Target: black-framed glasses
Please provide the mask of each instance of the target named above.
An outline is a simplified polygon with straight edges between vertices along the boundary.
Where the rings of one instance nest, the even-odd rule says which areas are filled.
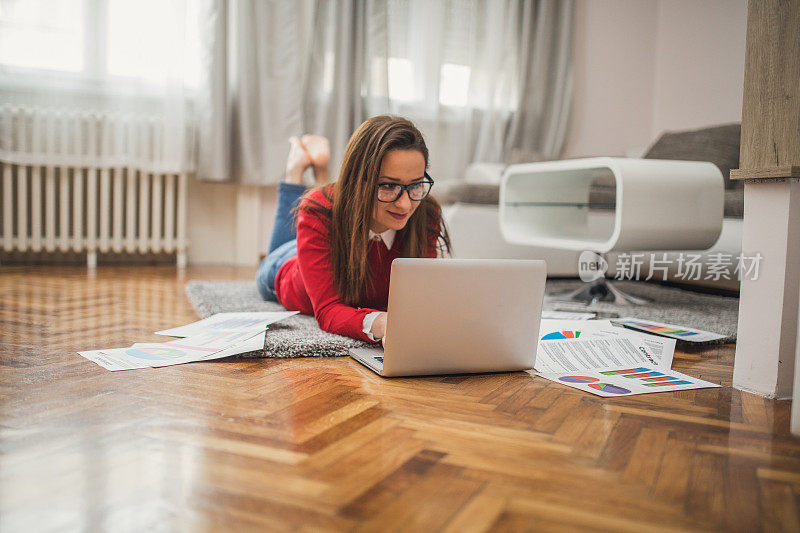
[[[408,193],[409,198],[413,201],[421,201],[428,195],[434,183],[432,179],[426,172],[424,180],[415,182],[405,185],[394,183],[379,183],[377,189],[377,200],[381,202],[389,203],[397,201],[400,198],[404,191]]]

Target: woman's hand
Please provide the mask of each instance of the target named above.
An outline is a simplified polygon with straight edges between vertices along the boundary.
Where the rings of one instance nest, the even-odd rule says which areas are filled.
[[[385,336],[386,332],[387,316],[387,312],[382,312],[374,319],[370,332],[375,339],[380,339],[382,340]]]

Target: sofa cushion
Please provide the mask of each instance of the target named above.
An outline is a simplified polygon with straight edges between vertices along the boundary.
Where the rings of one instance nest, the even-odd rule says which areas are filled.
[[[744,214],[744,191],[742,187],[741,189],[729,189],[725,191],[724,210],[724,217],[729,218],[735,218],[742,219]]]
[[[730,170],[738,168],[740,147],[741,127],[739,123],[730,124],[693,130],[663,133],[653,145],[647,151],[644,158],[651,159],[685,160],[694,161],[709,161],[715,164],[723,174],[726,189],[743,189],[742,181],[730,180]]]
[[[616,206],[616,189],[614,183],[607,183],[598,179],[591,184],[589,191],[589,203],[593,205],[595,209],[613,210]],[[743,193],[743,189],[730,189],[724,191],[724,212],[723,216],[726,218],[743,218],[744,197]]]
[[[432,195],[443,205],[450,205],[456,203],[479,204],[485,204],[498,205],[499,199],[499,185],[491,183],[487,184],[469,183],[462,181],[451,180],[440,184],[437,182],[435,187],[432,191]]]

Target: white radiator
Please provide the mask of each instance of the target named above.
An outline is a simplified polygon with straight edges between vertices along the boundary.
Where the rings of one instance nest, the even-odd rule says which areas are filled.
[[[186,220],[187,174],[167,172],[164,155],[174,149],[160,122],[151,118],[134,118],[130,116],[22,108],[5,105],[0,107],[0,132],[5,142],[0,158],[0,209],[0,245],[4,251],[86,252],[89,267],[96,266],[97,252],[158,253],[176,253],[178,267],[186,264]],[[31,164],[30,153],[45,155],[48,164]]]

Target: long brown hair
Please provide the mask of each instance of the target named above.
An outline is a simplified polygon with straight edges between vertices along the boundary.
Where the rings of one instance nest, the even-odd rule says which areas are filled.
[[[347,146],[338,179],[332,189],[326,187],[322,189],[332,206],[330,210],[314,202],[301,208],[320,212],[328,216],[332,266],[334,283],[340,298],[348,305],[356,306],[362,301],[371,278],[368,264],[369,231],[375,206],[377,185],[383,159],[391,150],[416,150],[424,156],[426,170],[428,166],[428,150],[421,132],[407,119],[385,115],[367,119],[352,135]],[[429,194],[419,205],[403,229],[398,231],[396,237],[402,239],[401,257],[422,257],[431,252],[430,243],[435,239],[437,251],[441,254],[451,254],[451,245],[439,203]]]

